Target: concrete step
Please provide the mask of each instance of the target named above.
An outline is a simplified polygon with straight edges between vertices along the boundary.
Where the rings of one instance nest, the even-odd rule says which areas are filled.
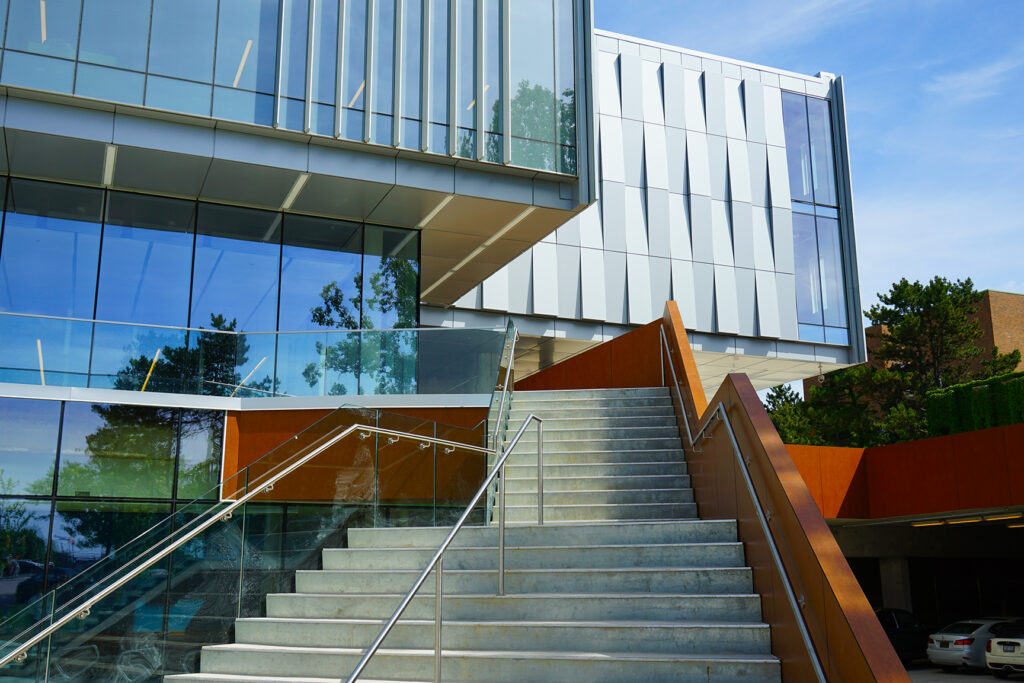
[[[456,649],[488,649],[544,651],[571,651],[584,642],[588,649],[656,653],[714,654],[736,652],[755,654],[770,654],[769,627],[765,624],[670,621],[582,621],[558,621],[549,619],[460,621],[445,619],[442,625],[442,641],[445,647]],[[235,621],[235,643],[278,646],[332,647],[341,643],[370,644],[382,629],[382,620],[343,619],[243,618]],[[383,642],[389,648],[428,649],[434,645],[435,622],[431,619],[402,619]]]
[[[518,569],[565,568],[635,567],[644,565],[693,567],[738,567],[743,565],[744,557],[742,543],[692,543],[639,545],[505,546],[505,567]],[[376,567],[386,567],[390,569],[421,569],[427,565],[435,552],[434,548],[374,548],[370,549],[324,549],[322,566],[325,570],[340,569],[372,569]],[[446,569],[497,569],[497,551],[496,546],[449,549],[444,558]]]
[[[677,453],[673,451],[666,456],[664,452],[649,453],[647,459],[639,458],[627,461],[608,461],[595,456],[567,457],[555,458],[545,453],[544,464],[545,482],[552,478],[598,477],[669,475],[687,475],[687,463],[679,458]],[[531,459],[524,459],[523,465],[511,460],[506,462],[506,473],[510,480],[528,478],[537,479],[536,455]]]
[[[695,593],[746,593],[752,590],[750,569],[745,567],[713,567],[689,568],[645,567],[546,569],[506,569],[505,585],[507,593],[596,593],[619,592]],[[408,591],[422,570],[418,569],[298,570],[295,576],[296,593],[387,593]],[[496,593],[497,572],[493,570],[446,570],[444,574],[444,591],[455,593]],[[434,581],[429,580],[421,588],[422,594],[433,594]]]
[[[498,596],[474,595],[444,595],[443,604],[445,618],[470,620],[491,619],[525,619],[542,613],[558,620],[597,620],[602,619],[625,620],[699,620],[723,622],[756,622],[761,620],[760,598],[755,594],[688,595],[684,594],[526,594]],[[384,620],[389,618],[403,598],[402,594],[289,594],[267,595],[267,616],[299,618],[358,618]],[[432,595],[418,595],[410,604],[403,616],[408,618],[433,619],[435,606]]]
[[[544,454],[583,451],[606,452],[625,452],[670,450],[682,458],[681,442],[678,436],[652,438],[580,439],[557,441],[544,441]],[[536,442],[521,441],[516,446],[513,453],[532,453],[536,456]]]
[[[634,425],[618,426],[601,426],[561,428],[551,428],[545,421],[543,436],[545,445],[551,442],[564,441],[623,439],[635,440],[640,439],[667,438],[679,438],[678,428],[673,425],[663,426],[638,426]],[[525,432],[519,443],[536,442],[537,434],[535,429]]]
[[[549,431],[565,429],[607,428],[658,427],[670,427],[677,430],[677,422],[674,415],[637,416],[615,416],[605,417],[596,415],[594,416],[561,418],[561,417],[545,418],[543,423],[546,437]],[[525,414],[520,418],[520,422],[527,415]]]
[[[692,655],[598,651],[579,649],[563,652],[504,651],[498,650],[456,650],[445,648],[442,652],[442,679],[449,683],[488,681],[492,683],[571,683],[579,681],[590,683],[621,683],[641,681],[648,683],[677,683],[681,681],[712,681],[716,683],[748,683],[752,680],[770,682],[781,681],[778,660],[768,655],[750,654]],[[257,675],[284,682],[300,677],[344,678],[357,664],[363,653],[361,648],[319,648],[249,645],[235,644],[204,648],[202,659],[204,672]],[[434,650],[407,650],[387,648],[379,651],[366,669],[367,676],[405,681],[420,681],[433,670]],[[205,674],[166,677],[168,681],[202,681]]]
[[[697,505],[693,503],[652,503],[614,504],[545,505],[544,512],[545,522],[563,522],[611,520],[694,519],[698,517]],[[507,504],[508,523],[537,523],[537,505],[512,506]]]
[[[580,399],[591,399],[629,397],[670,397],[669,389],[665,387],[647,387],[645,388],[591,389],[547,390],[519,390],[513,392],[513,401],[518,402],[524,400],[531,400]]]
[[[650,521],[646,522],[581,524],[572,526],[524,525],[506,530],[506,542],[509,546],[592,545],[721,542],[732,542],[737,540],[736,524],[734,520],[684,520],[680,521]],[[437,548],[450,531],[446,528],[422,527],[396,527],[392,528],[353,528],[348,531],[349,548],[404,547]],[[497,542],[497,529],[492,526],[467,526],[462,529],[453,541],[453,547],[495,547]]]
[[[589,476],[571,477],[550,477],[545,466],[545,491],[591,491],[595,490],[614,491],[626,489],[645,489],[650,490],[690,488],[690,475],[663,474],[651,475]],[[505,483],[507,495],[522,492],[537,492],[536,476],[519,479],[507,478]]]
[[[644,406],[611,406],[601,407],[571,404],[560,408],[556,406],[543,406],[547,408],[556,408],[552,410],[546,410],[544,415],[537,414],[541,417],[549,417],[553,419],[605,418],[656,417],[674,417],[674,409],[670,403]],[[529,413],[535,411],[512,405],[508,410],[510,425],[514,424],[518,428]]]
[[[556,490],[546,479],[544,489],[545,494],[544,501],[545,508],[552,506],[590,504],[612,504],[627,505],[649,503],[694,503],[694,494],[691,488],[663,489],[616,489],[578,490],[562,491]],[[532,491],[511,493],[506,490],[506,504],[512,506],[537,506],[537,488],[535,478]]]
[[[594,398],[572,397],[559,398],[543,397],[524,397],[518,394],[513,399],[514,410],[539,412],[538,411],[581,408],[590,409],[636,407],[665,406],[672,407],[668,396],[652,396],[600,397]]]

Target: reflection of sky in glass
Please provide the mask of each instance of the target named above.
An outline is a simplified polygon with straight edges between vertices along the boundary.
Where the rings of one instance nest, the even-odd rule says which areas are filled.
[[[211,315],[224,315],[228,323],[234,318],[237,322],[236,330],[274,330],[277,299],[279,245],[275,244],[237,240],[200,234],[196,240],[191,327],[211,327]]]
[[[60,401],[49,401],[0,398],[0,433],[3,437],[0,441],[0,494],[6,495],[24,493],[51,495],[60,416]]]

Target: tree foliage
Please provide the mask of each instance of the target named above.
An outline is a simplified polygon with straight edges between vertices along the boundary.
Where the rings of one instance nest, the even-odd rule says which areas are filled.
[[[986,359],[976,343],[982,332],[976,317],[983,293],[975,290],[971,279],[953,282],[937,276],[926,284],[901,279],[865,313],[874,325],[879,326],[878,343],[872,362],[828,373],[820,385],[810,387],[803,401],[797,400],[795,392],[775,388],[769,395],[767,409],[785,443],[864,447],[928,437],[926,395],[932,389],[1006,373],[1020,364],[1020,350],[1002,354],[995,347]]]

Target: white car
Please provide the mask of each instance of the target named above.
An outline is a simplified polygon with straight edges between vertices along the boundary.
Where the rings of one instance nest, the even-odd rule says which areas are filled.
[[[990,618],[977,618],[954,622],[928,637],[926,653],[929,661],[947,671],[951,671],[962,666],[975,667],[981,669],[985,668],[985,647],[990,635],[990,629],[997,624],[1005,623],[1008,619]]]
[[[991,630],[991,636],[987,645],[985,657],[988,670],[997,678],[1006,678],[1012,673],[1024,673],[1024,621],[1014,621],[996,625]]]

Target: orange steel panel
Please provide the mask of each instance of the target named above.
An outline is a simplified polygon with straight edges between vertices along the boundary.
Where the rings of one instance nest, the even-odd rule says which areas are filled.
[[[999,429],[986,429],[978,431],[951,435],[953,469],[951,473],[955,478],[958,494],[958,509],[967,509],[1010,505],[1009,470],[1004,434]]]
[[[870,516],[867,483],[867,468],[864,459],[865,449],[786,444],[786,448],[805,481],[825,518],[866,518]]]
[[[1007,457],[1008,471],[1008,478],[1010,489],[1011,501],[1013,505],[1024,505],[1024,459],[1020,456],[1024,451],[1024,424],[1017,424],[1000,428],[1004,434],[1005,444],[1004,449],[1007,454],[1014,454]]]

